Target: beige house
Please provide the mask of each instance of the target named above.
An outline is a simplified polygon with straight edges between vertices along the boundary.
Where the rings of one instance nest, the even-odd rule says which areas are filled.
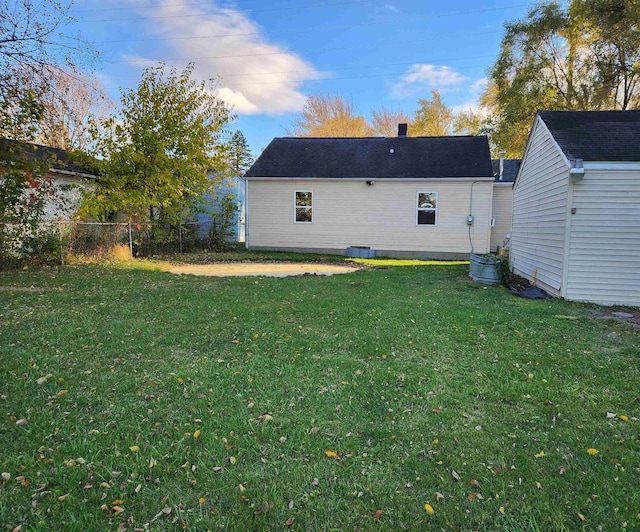
[[[275,138],[246,174],[246,244],[249,249],[272,249],[344,254],[348,248],[371,248],[378,256],[431,258],[468,258],[471,251],[482,254],[490,251],[492,207],[494,180],[487,138],[483,136],[439,137],[408,137],[401,135],[391,138]]]
[[[501,159],[492,160],[492,164],[495,178],[493,189],[492,214],[492,224],[490,248],[493,253],[500,248],[507,247],[510,239],[513,205],[513,187],[516,176],[521,163],[521,159]]]
[[[618,304],[640,306],[640,111],[596,111],[588,112],[558,111],[540,111],[536,117],[514,187],[513,210],[510,255],[513,270],[550,294],[568,299],[611,305]]]

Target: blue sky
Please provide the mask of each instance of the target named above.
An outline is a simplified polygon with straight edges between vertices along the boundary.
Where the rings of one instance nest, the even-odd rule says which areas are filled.
[[[218,78],[217,95],[232,107],[238,117],[231,130],[239,129],[244,133],[255,156],[276,136],[285,136],[309,94],[338,94],[354,102],[358,111],[368,119],[372,109],[403,110],[411,115],[418,106],[417,99],[430,97],[431,89],[439,90],[446,104],[457,109],[474,105],[484,85],[488,68],[498,53],[504,22],[522,18],[532,4],[515,0],[452,0],[444,2],[409,0],[103,0],[76,0],[73,10],[80,33],[100,51],[101,59],[95,70],[112,99],[117,100],[122,87],[136,87],[142,68],[163,61],[182,70],[190,60],[195,64],[195,74],[199,79]]]

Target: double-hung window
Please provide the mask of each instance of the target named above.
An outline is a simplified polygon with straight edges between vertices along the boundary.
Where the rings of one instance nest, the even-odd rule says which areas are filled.
[[[294,216],[295,223],[313,223],[313,218],[312,208],[313,206],[313,193],[310,191],[296,191],[295,194],[295,218]]]
[[[417,225],[437,225],[437,192],[417,192]]]

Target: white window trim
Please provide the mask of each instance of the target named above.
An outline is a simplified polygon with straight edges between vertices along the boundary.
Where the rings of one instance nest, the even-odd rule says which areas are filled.
[[[416,193],[416,215],[415,220],[416,226],[421,227],[436,227],[438,224],[438,209],[439,205],[438,192],[430,191],[425,191],[421,190]],[[419,208],[419,194],[435,194],[436,202],[436,209],[429,209]],[[435,224],[420,224],[418,221],[418,215],[421,210],[426,212],[435,211]]]
[[[294,223],[299,224],[313,224],[314,222],[313,208],[314,200],[314,195],[313,191],[309,190],[295,190],[294,193],[294,210],[293,215]],[[307,193],[311,194],[311,206],[297,206],[297,193]],[[311,210],[311,221],[297,221],[297,211],[296,213],[297,208],[307,208]]]

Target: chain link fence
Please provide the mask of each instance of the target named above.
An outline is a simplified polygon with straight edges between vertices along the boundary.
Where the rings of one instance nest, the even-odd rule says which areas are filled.
[[[229,235],[219,227],[214,218],[201,221],[172,224],[154,222],[132,223],[119,223],[85,222],[64,220],[42,223],[38,230],[44,235],[42,248],[28,250],[33,257],[41,258],[49,262],[65,262],[87,259],[124,259],[134,257],[147,257],[160,254],[187,253],[192,251],[209,249],[219,251],[229,244]],[[8,247],[0,258],[0,263],[7,263],[21,259],[18,255],[13,255]],[[4,235],[15,231],[15,226],[0,223],[0,230]]]

